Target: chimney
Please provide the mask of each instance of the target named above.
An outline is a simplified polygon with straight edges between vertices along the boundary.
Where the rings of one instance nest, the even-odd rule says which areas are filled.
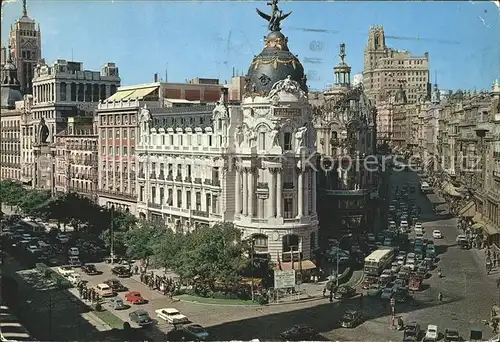
[[[158,73],[155,73],[154,76],[154,81],[155,83],[158,82]]]

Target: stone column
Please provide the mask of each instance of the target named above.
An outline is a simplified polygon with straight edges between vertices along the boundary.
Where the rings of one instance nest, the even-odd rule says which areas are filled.
[[[313,215],[317,214],[317,189],[316,180],[317,182],[316,176],[317,178],[316,172],[315,170],[311,170],[311,174],[312,178],[311,183],[312,190],[311,188],[312,198],[312,213]]]
[[[248,202],[249,200],[248,209],[248,215],[251,217],[255,216],[254,215],[254,203],[255,199],[254,184],[254,170],[250,168],[248,172]]]
[[[303,209],[304,203],[304,195],[303,197],[304,189],[303,174],[302,170],[298,170],[298,179],[297,183],[298,191],[298,211],[297,215],[298,217],[302,217],[304,212],[304,207]]]
[[[309,183],[310,177],[310,170],[306,171],[305,170],[303,174],[304,178],[303,180],[304,188],[304,205],[303,210],[305,211],[304,215],[308,216],[309,214],[309,195],[310,191],[309,187],[310,181]]]
[[[242,175],[243,177],[243,192],[242,190],[243,202],[242,215],[245,216],[249,215],[248,214],[248,173],[246,168],[244,168],[243,171]]]
[[[235,212],[238,214],[242,213],[241,212],[241,170],[238,168],[236,168],[236,173],[235,199]]]
[[[264,218],[265,212],[265,204],[264,199],[260,198],[257,198],[258,211],[257,216],[259,218]]]
[[[268,210],[268,214],[270,218],[274,218],[276,215],[276,205],[277,207],[276,198],[276,169],[275,169],[270,168],[269,172],[271,176],[271,180],[269,186]]]
[[[277,218],[281,218],[283,214],[282,206],[283,200],[282,195],[283,197],[282,186],[282,169],[278,169],[276,173],[276,198],[277,196],[276,203],[276,216]]]

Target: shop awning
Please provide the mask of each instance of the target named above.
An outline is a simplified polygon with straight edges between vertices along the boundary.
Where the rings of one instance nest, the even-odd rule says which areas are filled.
[[[308,260],[302,260],[300,266],[299,262],[294,262],[292,268],[292,262],[281,263],[281,269],[283,270],[287,270],[291,269],[300,270],[300,269],[305,270],[315,269],[317,267],[312,261]]]
[[[484,224],[481,222],[477,222],[479,223],[475,223],[470,227],[473,229],[480,229],[482,228]]]
[[[121,89],[119,88],[117,92],[113,95],[104,101],[107,102],[119,101],[128,100],[143,100],[146,96],[150,94],[159,88],[159,84],[154,86],[134,87],[125,87]]]
[[[476,213],[472,219],[472,220],[474,223],[481,222],[482,222],[482,215],[480,213]]]
[[[460,197],[462,196],[453,185],[449,182],[445,182],[442,187],[444,192],[445,193],[451,196],[456,197]]]
[[[494,235],[499,234],[499,230],[494,226],[491,224],[487,223],[483,225],[483,229],[486,234],[489,235]]]
[[[475,202],[473,201],[469,201],[459,212],[459,216],[464,217],[473,217],[476,213]]]
[[[446,203],[446,201],[435,194],[433,192],[432,194],[428,194],[427,197],[432,204],[435,205]]]

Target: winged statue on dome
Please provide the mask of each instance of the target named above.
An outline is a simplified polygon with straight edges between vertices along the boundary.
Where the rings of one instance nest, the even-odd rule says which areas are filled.
[[[286,19],[292,12],[286,14],[281,10],[279,9],[278,4],[278,0],[273,0],[266,4],[271,7],[271,14],[269,15],[257,9],[256,10],[259,15],[268,22],[268,29],[271,31],[280,31],[281,27],[280,25],[282,21]]]

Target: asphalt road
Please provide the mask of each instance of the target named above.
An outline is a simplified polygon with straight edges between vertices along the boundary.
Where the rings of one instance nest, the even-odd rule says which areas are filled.
[[[440,259],[438,266],[442,271],[443,277],[439,278],[435,269],[434,274],[423,283],[431,287],[415,295],[416,302],[423,308],[418,307],[401,315],[405,322],[416,320],[424,329],[428,324],[436,324],[441,332],[448,328],[457,329],[465,339],[469,339],[470,329],[474,328],[483,330],[483,337],[489,338],[493,335],[490,328],[484,325],[481,321],[489,319],[491,306],[496,298],[497,290],[492,278],[487,276],[484,265],[480,263],[475,250],[462,250],[456,245],[457,229],[457,219],[439,219],[432,210],[432,206],[423,193],[417,192],[417,203],[422,210],[421,215],[423,226],[428,236],[432,238],[432,231],[439,228],[445,237],[435,241],[436,249]],[[401,184],[408,181],[418,183],[419,177],[413,172],[394,173],[391,179],[394,184]],[[442,292],[444,299],[442,304],[438,302],[438,292]]]

